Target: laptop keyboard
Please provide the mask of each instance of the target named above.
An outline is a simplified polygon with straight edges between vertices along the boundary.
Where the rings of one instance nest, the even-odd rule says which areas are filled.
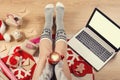
[[[87,33],[84,31],[83,31],[77,36],[75,37],[90,50],[104,62],[113,54],[111,53],[107,50],[100,44]]]

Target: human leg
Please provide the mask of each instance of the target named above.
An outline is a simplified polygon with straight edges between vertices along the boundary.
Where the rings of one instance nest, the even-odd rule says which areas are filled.
[[[63,80],[63,79],[67,80],[71,80],[71,76],[67,62],[66,58],[67,48],[66,35],[64,29],[63,17],[64,15],[64,7],[62,3],[57,3],[56,6],[56,27],[57,25],[56,32],[56,41],[55,48],[55,52],[59,53],[60,55],[64,55],[64,59],[59,62],[55,67],[55,71],[57,79],[58,80]]]
[[[47,59],[47,58],[50,54],[51,52],[52,54],[52,43],[51,38],[52,32],[53,18],[53,14],[54,6],[52,4],[48,4],[45,8],[45,23],[42,35],[41,34],[41,38],[39,46],[40,53],[39,56],[39,60],[38,60],[36,68],[34,73],[33,78],[32,80],[38,80],[38,79],[42,73],[44,69]]]

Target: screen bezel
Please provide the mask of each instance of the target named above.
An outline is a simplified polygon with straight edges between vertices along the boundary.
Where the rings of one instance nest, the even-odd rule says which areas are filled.
[[[89,20],[88,21],[87,25],[85,26],[88,27],[90,29],[101,38],[107,43],[114,49],[115,49],[116,53],[117,52],[120,50],[120,46],[119,48],[116,47],[112,44],[106,39],[101,35],[94,29],[89,25],[90,22],[96,11],[100,13],[102,15],[112,23],[118,28],[120,29],[120,27],[108,17],[98,9],[96,8],[95,8]]]

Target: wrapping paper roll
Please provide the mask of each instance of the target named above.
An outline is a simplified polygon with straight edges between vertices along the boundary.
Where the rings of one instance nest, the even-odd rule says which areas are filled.
[[[1,59],[0,60],[0,66],[4,71],[8,77],[12,80],[17,80],[17,79],[13,74],[7,67]]]

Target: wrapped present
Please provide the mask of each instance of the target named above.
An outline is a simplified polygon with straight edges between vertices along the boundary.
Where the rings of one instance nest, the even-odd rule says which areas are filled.
[[[35,53],[38,49],[38,45],[37,45],[33,43],[28,40],[25,40],[21,45],[21,49],[26,52],[32,55],[36,54]]]
[[[1,59],[5,62],[3,63],[7,63],[6,64],[11,71],[16,77],[18,80],[31,80],[33,75],[34,70],[36,65],[35,61],[31,55],[27,53],[20,49],[20,47],[16,47],[14,50],[14,53],[10,55],[3,58]]]
[[[13,38],[18,42],[25,39],[25,38],[24,34],[20,31],[19,30],[15,30],[12,35],[13,35]]]

